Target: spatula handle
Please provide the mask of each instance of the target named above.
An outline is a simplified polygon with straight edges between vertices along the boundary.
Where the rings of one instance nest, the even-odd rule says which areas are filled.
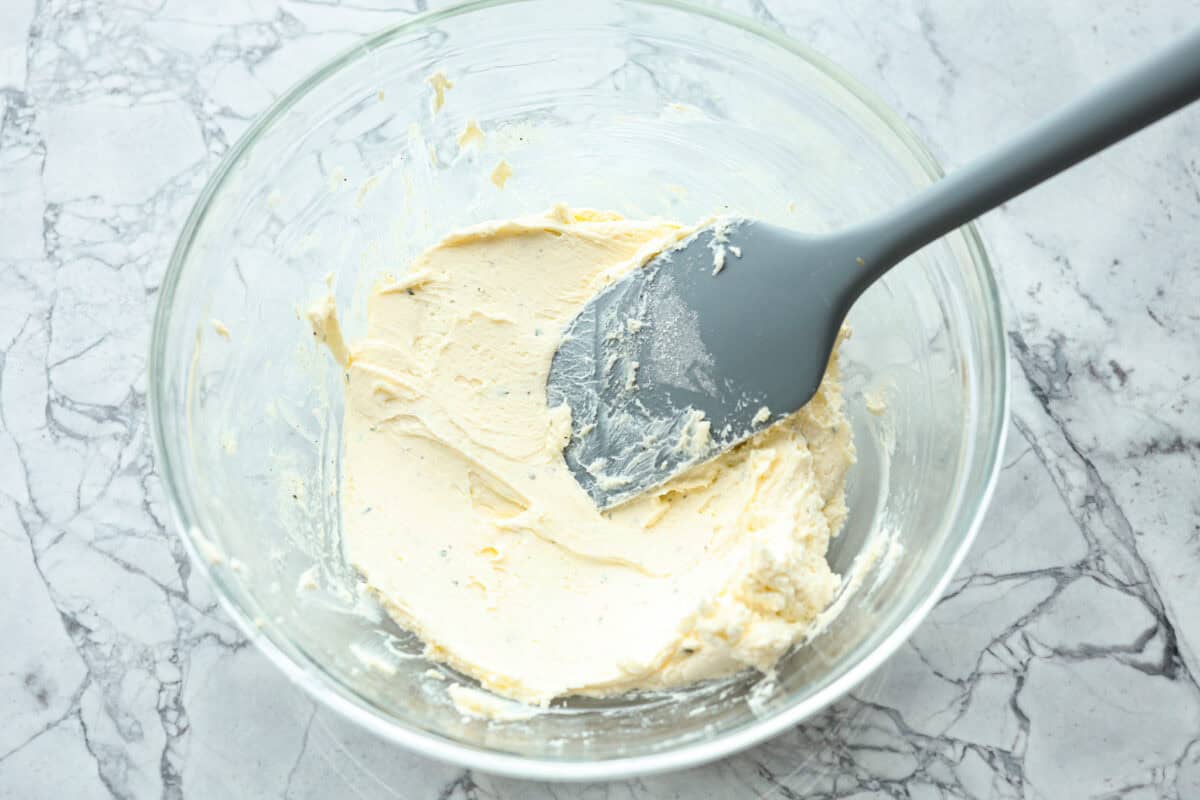
[[[891,212],[848,233],[862,245],[865,268],[863,289],[883,272],[917,250],[988,211],[1195,100],[1200,99],[1200,29],[1195,30],[1155,56],[1097,88],[1038,123],[1004,145],[933,184]]]

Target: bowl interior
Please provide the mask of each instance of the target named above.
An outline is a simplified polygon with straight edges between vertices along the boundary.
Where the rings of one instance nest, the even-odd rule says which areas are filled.
[[[381,34],[302,84],[272,110],[230,154],[186,228],[164,287],[152,356],[153,405],[162,472],[186,539],[232,609],[273,656],[321,696],[385,733],[440,754],[519,772],[507,755],[559,765],[677,753],[716,740],[743,743],[822,708],[890,652],[937,596],[965,548],[993,472],[1004,415],[1003,347],[990,275],[970,231],[929,247],[863,296],[850,315],[853,336],[844,348],[845,386],[859,457],[849,486],[850,519],[828,555],[835,570],[848,576],[839,613],[823,632],[788,656],[769,680],[748,674],[678,692],[561,702],[530,719],[506,722],[465,719],[446,696],[452,673],[422,658],[420,643],[385,619],[359,591],[341,556],[338,486],[341,419],[340,371],[313,343],[301,311],[323,292],[330,272],[349,337],[363,330],[366,288],[381,271],[402,272],[413,256],[456,226],[538,210],[560,203],[691,222],[715,212],[734,212],[817,232],[883,211],[931,179],[934,166],[895,122],[817,57],[715,16],[636,2],[584,5],[534,0],[512,4],[485,3]],[[427,76],[439,69],[454,82],[442,110],[434,114]],[[455,139],[472,118],[487,134],[479,152],[460,153]],[[502,158],[514,174],[501,191],[488,178]]]

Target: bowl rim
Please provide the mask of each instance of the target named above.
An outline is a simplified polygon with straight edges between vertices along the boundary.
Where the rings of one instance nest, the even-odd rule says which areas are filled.
[[[1007,341],[998,286],[982,240],[974,223],[960,228],[968,254],[981,279],[997,362],[996,396],[992,398],[988,441],[975,443],[983,449],[985,483],[974,499],[963,493],[958,516],[966,519],[966,528],[948,562],[945,572],[929,588],[926,596],[860,661],[803,702],[796,702],[774,714],[706,740],[684,744],[652,754],[593,760],[532,757],[463,744],[384,716],[357,699],[321,671],[308,669],[264,634],[230,592],[195,540],[197,532],[182,504],[182,493],[168,457],[159,385],[165,366],[167,327],[182,272],[196,234],[211,209],[213,199],[241,157],[268,127],[343,66],[364,56],[399,35],[482,10],[540,0],[471,0],[420,15],[380,30],[329,59],[277,98],[226,152],[199,193],[174,246],[158,294],[151,332],[147,377],[147,401],[156,470],[163,483],[170,517],[192,564],[212,586],[219,604],[241,631],[277,668],[318,702],[379,737],[439,761],[515,778],[562,781],[608,780],[673,771],[704,764],[749,748],[815,715],[853,689],[885,662],[911,635],[937,603],[971,547],[996,487],[1008,431],[1010,376]],[[784,33],[735,14],[696,5],[689,0],[621,0],[625,4],[678,11],[735,27],[806,61],[862,103],[906,149],[932,182],[944,174],[937,160],[900,116],[837,64]]]

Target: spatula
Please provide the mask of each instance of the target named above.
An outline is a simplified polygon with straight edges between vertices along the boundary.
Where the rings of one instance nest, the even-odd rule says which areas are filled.
[[[548,374],[547,399],[551,408],[566,403],[572,410],[572,436],[563,454],[577,481],[603,510],[663,483],[681,471],[713,457],[805,405],[818,389],[846,314],[859,295],[910,254],[1008,200],[1200,97],[1200,29],[1155,57],[1079,99],[987,155],[926,188],[884,216],[828,235],[808,235],[751,219],[720,219],[597,294],[567,328]]]

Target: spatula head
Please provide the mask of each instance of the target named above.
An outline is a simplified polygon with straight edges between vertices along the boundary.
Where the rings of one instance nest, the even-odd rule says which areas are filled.
[[[823,237],[807,237],[757,221],[732,219],[707,227],[596,295],[568,327],[552,363],[546,390],[549,406],[570,405],[573,433],[563,455],[579,483],[603,510],[663,483],[686,468],[707,460],[804,405],[819,387],[848,304],[843,286],[822,281],[830,265],[820,246]]]

